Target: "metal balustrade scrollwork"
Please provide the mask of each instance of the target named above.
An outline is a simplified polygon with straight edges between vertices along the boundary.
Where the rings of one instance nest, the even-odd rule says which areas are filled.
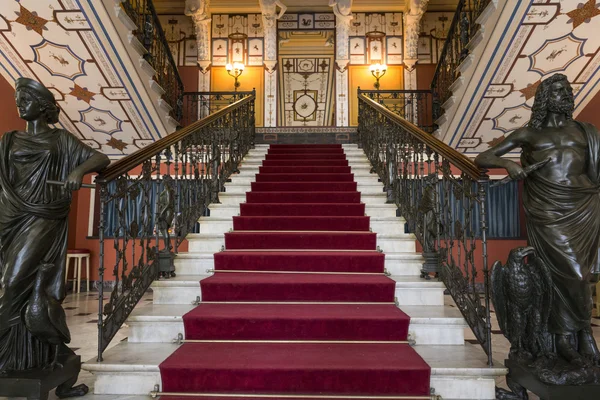
[[[396,204],[406,223],[407,232],[414,234],[422,248],[424,260],[422,277],[431,279],[431,274],[441,278],[487,355],[491,367],[492,361],[490,302],[490,281],[487,256],[486,196],[489,184],[488,176],[469,159],[421,129],[364,94],[359,94],[359,141],[372,165],[372,172],[377,173],[384,185],[388,198],[388,203]]]
[[[459,66],[469,54],[468,44],[479,31],[478,19],[491,1],[492,0],[459,0],[455,14],[448,31],[447,37],[441,52],[431,86],[434,96],[433,105],[434,121],[443,116],[443,110],[442,106],[452,95],[451,87],[460,76]]]
[[[364,94],[365,96],[374,100],[396,114],[427,132],[432,133],[435,129],[432,112],[433,108],[433,94],[431,90],[361,90],[359,87],[358,94]]]
[[[188,233],[194,232],[200,217],[207,214],[209,204],[219,202],[219,194],[230,176],[238,170],[238,164],[253,145],[255,130],[255,92],[250,92],[239,96],[239,100],[112,164],[100,174],[96,180],[100,191],[99,239],[100,243],[98,341],[98,360],[102,362],[102,354],[121,326],[152,283],[160,276],[170,277],[173,270],[173,259]],[[105,300],[104,295],[109,286],[113,286]]]
[[[185,92],[183,98],[183,107],[184,117],[182,121],[182,125],[185,126],[198,119],[203,118],[243,98],[252,94],[252,92],[242,91],[233,91],[229,92]]]
[[[143,57],[152,67],[155,72],[154,79],[164,92],[162,96],[168,105],[172,108],[171,116],[179,123],[183,115],[183,98],[184,86],[176,63],[171,52],[168,41],[161,24],[152,1],[150,0],[123,0],[120,5],[127,15],[136,24],[136,29],[133,33],[140,43],[142,44],[146,51]]]

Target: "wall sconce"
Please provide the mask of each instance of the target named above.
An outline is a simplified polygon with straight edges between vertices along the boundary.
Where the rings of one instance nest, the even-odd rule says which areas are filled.
[[[225,68],[230,76],[234,77],[235,80],[234,87],[235,92],[240,87],[240,83],[238,79],[242,74],[246,66],[242,63],[236,62],[232,64],[227,64]]]
[[[374,85],[375,89],[378,90],[380,89],[380,84],[379,82],[382,77],[386,74],[387,70],[387,65],[378,63],[370,66],[370,70],[373,76],[375,77],[376,81]]]

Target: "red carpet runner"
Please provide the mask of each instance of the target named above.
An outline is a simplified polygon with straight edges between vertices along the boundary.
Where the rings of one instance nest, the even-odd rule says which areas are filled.
[[[215,254],[215,275],[201,281],[202,304],[184,316],[185,339],[205,342],[184,344],[160,366],[164,393],[230,394],[232,400],[241,399],[244,394],[278,396],[308,396],[313,399],[323,396],[341,396],[340,400],[350,399],[354,396],[426,398],[429,394],[430,368],[408,344],[398,343],[407,340],[409,317],[394,305],[395,282],[384,275],[384,255],[376,251],[376,234],[369,232],[369,221],[342,148],[338,145],[272,145],[238,217],[234,217],[234,231],[225,234],[225,251]]]

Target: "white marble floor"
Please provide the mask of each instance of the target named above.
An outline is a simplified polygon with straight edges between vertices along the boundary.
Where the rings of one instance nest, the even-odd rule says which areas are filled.
[[[67,314],[68,324],[71,331],[72,341],[69,346],[84,360],[89,360],[97,354],[97,331],[98,297],[96,292],[91,293],[69,294],[63,305]],[[499,330],[495,317],[493,317],[493,359],[502,360],[508,355],[509,344]],[[100,396],[89,394],[84,399],[95,400],[137,400],[148,399],[148,396]],[[128,338],[129,326],[124,325],[113,340],[109,348]],[[89,372],[81,371],[79,383],[86,383],[90,388],[90,393],[93,392],[93,384],[94,378]],[[596,339],[600,344],[600,317],[595,317],[592,324]],[[152,293],[148,292],[138,304],[138,308],[152,304]],[[468,342],[476,344],[475,338],[469,328],[465,329],[465,338]],[[455,306],[451,298],[446,295],[446,305]],[[497,381],[498,386],[505,387],[504,379],[502,378]],[[0,400],[17,400],[22,398],[12,398],[0,397]],[[52,393],[48,399],[52,400],[59,399]],[[538,400],[538,396],[530,395],[530,400]]]

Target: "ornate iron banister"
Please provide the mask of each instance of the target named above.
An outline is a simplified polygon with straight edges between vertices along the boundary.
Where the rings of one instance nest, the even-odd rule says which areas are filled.
[[[154,6],[152,0],[123,0],[121,6],[123,9],[136,25],[137,29],[133,32],[148,52],[143,57],[153,68],[155,72],[154,79],[164,91],[163,97],[172,109],[172,117],[179,122],[182,117],[182,106],[184,86],[178,70],[177,65],[170,50],[168,41],[162,27]]]
[[[98,361],[102,361],[102,354],[121,326],[154,280],[161,276],[168,278],[174,273],[173,259],[186,235],[193,232],[200,217],[207,214],[211,203],[219,202],[219,193],[224,191],[224,184],[231,175],[236,172],[240,161],[253,145],[255,130],[255,92],[243,94],[244,97],[198,121],[112,164],[101,173],[96,180],[100,190],[100,211],[99,234],[100,247],[98,333]],[[115,260],[112,271],[114,286],[106,303],[103,299],[108,248],[105,243],[112,237]]]
[[[434,121],[442,116],[443,112],[442,106],[452,95],[451,86],[458,79],[460,75],[458,68],[461,63],[469,54],[468,44],[473,37],[477,34],[479,27],[477,21],[491,0],[459,0],[456,11],[448,31],[447,38],[441,52],[431,86],[434,96]]]
[[[492,365],[491,321],[490,312],[490,281],[487,256],[486,197],[489,179],[486,173],[465,156],[367,96],[359,94],[359,142],[384,185],[388,195],[388,203],[396,204],[407,223],[408,232],[413,233],[423,248],[424,263],[421,277],[429,279],[431,274],[441,277],[461,312],[488,356],[488,363]],[[476,258],[475,254],[481,248],[481,255]]]
[[[358,95],[363,94],[369,98],[374,100],[396,114],[427,132],[432,133],[436,128],[434,124],[432,113],[433,107],[433,94],[431,90],[362,90],[358,87]]]
[[[231,91],[227,92],[185,92],[183,98],[183,102],[184,118],[181,125],[188,125],[189,120],[194,120],[199,118],[203,118],[243,98],[253,94],[253,92],[243,91]]]

